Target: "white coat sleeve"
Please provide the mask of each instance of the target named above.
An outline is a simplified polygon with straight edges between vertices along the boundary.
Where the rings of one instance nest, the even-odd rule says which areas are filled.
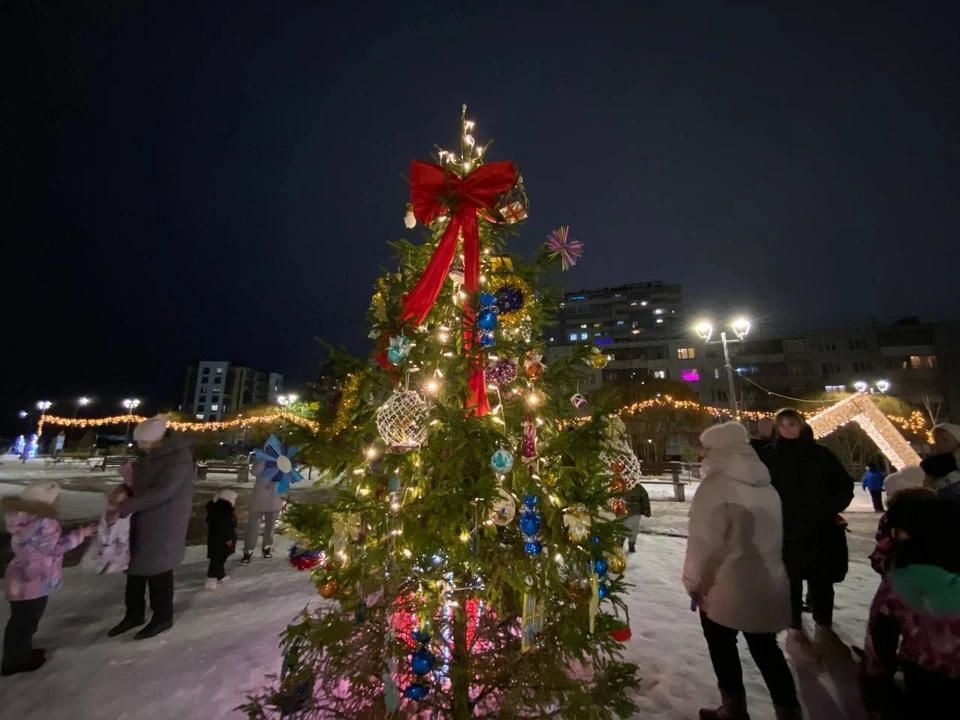
[[[701,483],[691,505],[688,527],[688,542],[682,578],[685,589],[691,595],[707,596],[718,570],[727,552],[726,539],[728,520],[726,503],[722,484],[708,482]]]

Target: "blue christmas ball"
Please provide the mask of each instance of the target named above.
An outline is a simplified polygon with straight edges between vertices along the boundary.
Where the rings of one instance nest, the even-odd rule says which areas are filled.
[[[499,449],[492,454],[491,461],[491,466],[497,473],[507,473],[513,468],[514,462],[513,455],[508,451],[504,449]]]
[[[480,309],[492,309],[495,313],[498,305],[497,297],[489,293],[483,292],[480,297]]]
[[[500,314],[506,314],[520,310],[524,303],[524,294],[520,288],[511,286],[505,286],[498,289],[495,294],[497,307]]]
[[[406,698],[416,701],[421,700],[426,697],[429,692],[429,688],[425,685],[419,683],[415,683],[408,686],[404,689],[403,693]]]
[[[528,508],[532,510],[536,507],[538,500],[538,496],[534,495],[524,495],[523,500],[524,505]]]
[[[604,558],[599,558],[594,560],[593,567],[594,571],[598,576],[602,577],[606,575],[608,571],[608,561]]]
[[[387,486],[388,492],[394,493],[395,492],[399,492],[401,485],[401,480],[399,476],[395,475],[391,475],[388,479],[388,483]]]
[[[411,669],[414,674],[418,676],[422,676],[427,674],[433,669],[435,662],[435,656],[425,647],[414,652],[411,659]]]
[[[600,543],[600,540],[598,536],[594,535],[592,535],[589,539],[590,544],[596,545]]]
[[[496,329],[498,325],[498,321],[497,314],[493,311],[489,309],[483,309],[477,315],[476,324],[481,330],[492,331]]]
[[[397,347],[390,347],[387,351],[387,360],[393,365],[399,365],[403,363],[407,356],[406,352]]]
[[[480,343],[482,347],[487,348],[493,347],[496,343],[495,338],[492,333],[482,333],[480,336]]]
[[[538,513],[531,512],[524,512],[520,518],[519,524],[522,533],[527,536],[534,536],[538,534],[541,528],[541,519]]]
[[[604,584],[599,584],[597,593],[599,598],[602,599],[608,597],[610,590],[608,585]]]
[[[542,545],[539,541],[533,540],[524,543],[524,551],[528,554],[534,556],[539,555],[542,551]]]
[[[424,644],[428,643],[431,639],[431,634],[423,630],[418,629],[411,632],[411,637],[415,642],[420,644]]]

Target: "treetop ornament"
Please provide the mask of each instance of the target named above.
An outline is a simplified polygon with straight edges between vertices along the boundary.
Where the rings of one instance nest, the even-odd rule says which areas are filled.
[[[271,433],[262,450],[255,450],[254,457],[258,463],[263,462],[263,468],[257,475],[258,479],[271,481],[278,484],[278,492],[282,494],[287,492],[291,484],[303,481],[303,476],[295,469],[297,465],[294,458],[298,452],[298,448],[288,446],[280,441],[275,435]]]
[[[445,152],[441,152],[441,160],[447,159],[446,165],[431,164],[416,160],[412,161],[410,172],[411,203],[416,220],[427,227],[444,217],[449,217],[445,230],[430,260],[415,286],[404,299],[400,319],[421,325],[436,301],[457,255],[458,242],[462,241],[464,288],[471,297],[477,292],[480,282],[480,245],[478,214],[489,217],[500,197],[515,187],[518,175],[513,162],[504,161],[482,164],[483,149],[477,147],[469,131],[474,124],[465,119],[466,106],[462,106],[461,135],[462,156],[457,158]],[[476,328],[477,310],[470,297],[464,307],[463,326],[463,350],[473,360],[466,406],[481,417],[490,410],[483,373],[482,351],[474,345],[480,340]]]

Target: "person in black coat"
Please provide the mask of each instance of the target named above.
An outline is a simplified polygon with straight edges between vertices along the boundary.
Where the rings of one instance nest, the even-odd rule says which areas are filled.
[[[227,559],[235,550],[237,537],[236,532],[236,522],[234,507],[237,497],[236,492],[229,490],[223,490],[212,500],[207,503],[208,543],[207,541],[209,563],[206,586],[206,590],[214,590],[228,578],[225,571],[225,563]]]
[[[802,628],[803,580],[807,581],[814,620],[824,640],[832,639],[834,592],[833,585],[845,579],[848,565],[848,554],[845,527],[838,515],[853,501],[854,481],[831,451],[815,441],[812,431],[798,411],[785,408],[776,414],[772,439],[766,442],[754,442],[754,448],[770,470],[773,485],[780,494],[784,521],[784,562],[790,580],[791,600],[791,622],[790,639],[805,649],[810,649],[810,642]]]

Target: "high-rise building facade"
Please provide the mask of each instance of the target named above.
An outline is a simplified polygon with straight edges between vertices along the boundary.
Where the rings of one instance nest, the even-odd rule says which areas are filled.
[[[266,373],[245,366],[233,365],[228,361],[200,361],[197,366],[188,368],[186,378],[182,409],[202,421],[219,421],[225,416],[237,413],[244,407],[277,402],[277,397],[283,392],[283,375],[276,373]]]

